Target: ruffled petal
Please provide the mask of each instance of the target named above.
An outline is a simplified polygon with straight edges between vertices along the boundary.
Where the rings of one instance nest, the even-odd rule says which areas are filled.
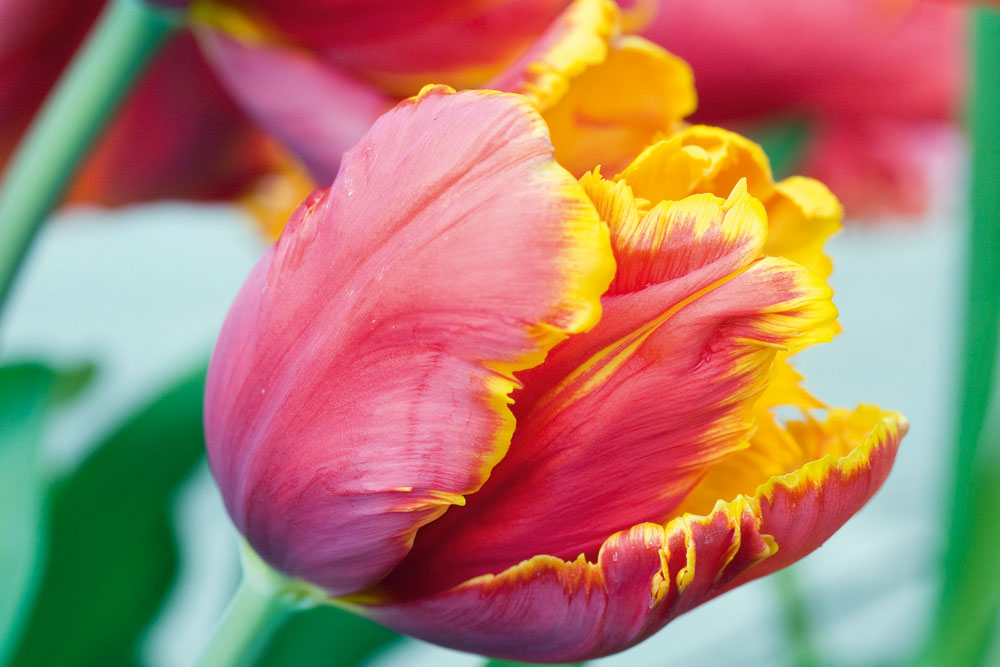
[[[696,102],[692,73],[686,63],[653,44],[637,37],[624,37],[612,42],[606,58],[602,63],[589,68],[571,81],[568,91],[553,105],[542,111],[550,130],[557,159],[573,173],[579,176],[599,164],[611,174],[623,168],[658,135],[676,130],[682,119],[694,110]]]
[[[389,627],[441,645],[508,659],[538,662],[569,662],[594,658],[625,649],[653,634],[671,620],[726,591],[792,563],[816,549],[873,496],[887,476],[907,424],[900,416],[868,406],[852,411],[832,411],[828,420],[789,425],[789,431],[815,458],[784,474],[751,484],[746,494],[720,498],[704,515],[683,514],[663,525],[644,523],[613,535],[604,542],[596,558],[566,561],[550,556],[536,556],[501,573],[475,578],[443,592],[415,599],[359,607],[358,611]]]
[[[575,0],[553,23],[526,53],[487,84],[486,88],[518,93],[526,96],[540,109],[547,109],[560,100],[569,89],[571,80],[590,67],[601,64],[608,56],[609,42],[618,35],[619,11],[616,4],[609,0]]]
[[[263,43],[247,44],[214,29],[202,28],[199,32],[200,41],[222,81],[232,95],[258,123],[280,139],[305,164],[315,180],[324,186],[332,182],[337,173],[343,152],[358,142],[378,116],[391,107],[393,100],[372,87],[356,79],[310,53],[293,47]]]
[[[615,178],[630,184],[636,196],[650,201],[675,200],[694,193],[711,193],[725,197],[741,179],[745,179],[749,192],[763,203],[767,211],[769,224],[767,254],[786,257],[824,277],[829,275],[832,265],[822,250],[827,238],[840,228],[842,210],[835,196],[818,181],[802,177],[793,177],[775,183],[765,154],[758,145],[735,133],[709,126],[691,126],[648,147]]]
[[[258,264],[230,312],[214,353],[206,393],[206,435],[212,468],[233,521],[254,548],[273,567],[322,586],[332,594],[350,593],[377,581],[408,551],[415,531],[478,489],[507,449],[514,424],[507,398],[517,384],[512,373],[539,364],[549,349],[570,333],[590,329],[600,317],[599,298],[614,273],[607,232],[580,186],[553,160],[543,121],[522,97],[492,92],[459,93],[434,86],[380,118],[363,140],[347,154],[335,185],[312,195],[296,212],[279,241]]]
[[[552,351],[544,365],[520,375],[526,387],[514,395],[517,427],[510,451],[480,492],[419,533],[413,550],[385,583],[408,596],[439,590],[480,574],[498,572],[536,553],[571,559],[581,553],[593,556],[607,535],[643,521],[659,521],[672,512],[711,465],[747,446],[757,398],[767,385],[776,353],[827,340],[833,335],[836,313],[829,288],[814,274],[784,259],[761,257],[767,225],[762,206],[739,187],[727,201],[707,194],[657,206],[639,220],[608,216],[608,210],[627,211],[628,206],[608,207],[606,183],[584,178],[588,192],[601,191],[597,206],[609,224],[619,272],[604,302],[604,316],[594,331],[571,338]],[[628,191],[611,184],[619,198],[628,199]]]
[[[691,72],[686,63],[646,40],[634,37],[620,37],[621,12],[610,0],[576,0],[521,58],[488,83],[486,87],[524,94],[541,110],[550,128],[557,159],[577,176],[599,165],[612,173],[622,168],[659,134],[677,129],[681,120],[695,109],[696,99]]]

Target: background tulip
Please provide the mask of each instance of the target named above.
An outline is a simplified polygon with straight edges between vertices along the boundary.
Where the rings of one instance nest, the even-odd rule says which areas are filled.
[[[250,124],[217,82],[190,35],[180,35],[164,48],[120,109],[111,126],[83,167],[68,195],[71,201],[109,205],[119,205],[165,198],[222,199],[240,195],[273,166],[274,159],[265,137]],[[105,0],[4,1],[0,1],[0,22],[9,27],[0,33],[0,166],[6,160],[105,4]]]
[[[286,14],[270,3],[203,2],[194,13],[203,47],[231,93],[263,127],[274,133],[301,160],[316,183],[327,184],[336,176],[343,151],[357,142],[374,120],[404,95],[412,94],[427,82],[516,92],[526,95],[545,116],[559,161],[578,177],[597,163],[612,171],[622,168],[658,134],[675,131],[696,102],[688,65],[646,40],[622,35],[623,15],[611,0],[578,0],[574,2],[426,3],[392,4],[393,18],[383,18],[391,3],[356,5],[298,3]],[[346,35],[354,21],[360,34],[384,23],[385,27],[360,53]],[[294,30],[285,24],[305,25],[305,15],[321,24],[329,20],[343,23],[328,32]],[[383,63],[377,75],[357,58]],[[515,17],[517,30],[492,30]],[[286,215],[268,225],[280,231]],[[464,36],[454,40],[442,38],[455,32]],[[422,46],[434,34],[434,48]]]
[[[231,517],[255,551],[277,570],[320,587],[357,611],[388,626],[447,646],[522,660],[566,661],[606,654],[640,641],[679,614],[735,586],[789,564],[816,548],[872,496],[888,473],[906,422],[872,406],[813,415],[816,401],[800,390],[784,356],[836,333],[835,311],[823,278],[787,258],[766,256],[768,212],[747,186],[788,199],[775,209],[800,207],[799,224],[823,219],[827,190],[774,184],[765,163],[757,175],[736,141],[720,142],[714,154],[669,138],[655,145],[613,181],[591,172],[578,183],[555,162],[542,118],[522,96],[430,88],[383,116],[348,155],[334,184],[305,201],[245,284],[217,341],[206,388],[206,436],[211,465]],[[669,171],[692,176],[690,196],[662,202],[642,185]],[[770,412],[782,404],[805,410],[804,419],[779,426]],[[710,193],[735,178],[726,199]]]
[[[695,120],[731,126],[771,119],[805,118],[808,123],[807,142],[798,167],[829,184],[853,216],[921,212],[927,204],[932,156],[955,143],[953,126],[959,118],[966,77],[965,28],[969,10],[961,4],[926,0],[898,3],[858,0],[817,0],[813,2],[710,0],[703,2],[663,0],[643,35],[689,62],[695,73],[700,101]]]

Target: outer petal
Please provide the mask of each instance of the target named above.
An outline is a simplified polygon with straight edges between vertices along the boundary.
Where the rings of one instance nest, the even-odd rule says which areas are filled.
[[[520,375],[526,388],[514,395],[517,427],[510,450],[481,491],[418,534],[414,549],[385,583],[408,596],[442,589],[479,574],[499,572],[536,553],[571,559],[582,552],[592,557],[608,534],[643,521],[658,521],[672,513],[710,465],[744,447],[752,429],[755,401],[767,384],[777,349],[797,349],[830,338],[835,313],[827,286],[810,272],[785,260],[760,257],[767,224],[759,203],[738,188],[727,202],[708,194],[653,208],[639,223],[609,216],[603,191],[598,208],[609,222],[619,270],[611,290],[603,300],[604,316],[594,331],[573,337],[552,351],[544,365]],[[629,195],[617,186],[587,178],[588,193],[610,185],[621,198]]]
[[[234,304],[215,350],[206,392],[206,433],[211,465],[231,516],[256,551],[277,569],[321,585],[337,596],[377,582],[408,550],[415,530],[478,489],[505,451],[514,425],[507,398],[516,383],[511,373],[538,364],[549,349],[569,333],[591,328],[600,315],[599,299],[614,271],[606,231],[578,184],[554,162],[542,119],[521,97],[488,92],[451,93],[441,88],[431,88],[382,117],[346,158],[334,186],[315,193],[294,215],[279,242],[259,263]]]
[[[759,146],[738,134],[707,126],[692,126],[648,147],[615,178],[628,182],[637,196],[652,201],[675,200],[690,194],[707,192],[726,197],[739,180],[746,179],[749,192],[763,203],[768,213],[769,228],[767,254],[786,257],[825,277],[831,273],[832,263],[823,253],[823,246],[827,238],[839,229],[842,210],[836,198],[823,184],[811,179],[794,177],[775,183],[765,154]]]
[[[569,0],[424,0],[418,2],[394,0],[284,0],[212,0],[204,4],[243,9],[259,23],[267,24],[288,39],[323,54],[334,63],[398,95],[411,95],[430,80],[462,87],[477,86],[518,57],[568,4]]]
[[[212,29],[200,30],[201,42],[226,87],[254,119],[283,141],[305,164],[318,183],[325,185],[332,182],[337,173],[343,152],[358,142],[379,115],[391,106],[392,100],[374,88],[339,70],[315,55],[293,47],[261,44],[247,45]]]
[[[446,646],[516,660],[539,662],[567,662],[588,659],[618,651],[646,638],[679,615],[736,586],[795,562],[819,546],[868,501],[887,477],[907,423],[897,415],[864,406],[853,413],[834,411],[826,423],[812,422],[791,427],[792,433],[819,456],[795,470],[771,479],[727,503],[720,499],[704,516],[685,514],[663,525],[643,523],[607,538],[593,562],[582,557],[570,563],[550,556],[536,556],[501,573],[475,578],[447,591],[412,600],[361,607],[360,612],[398,631]]]

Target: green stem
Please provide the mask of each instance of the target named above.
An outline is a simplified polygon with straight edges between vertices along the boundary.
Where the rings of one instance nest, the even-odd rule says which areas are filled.
[[[16,274],[41,224],[61,198],[71,177],[123,96],[163,39],[178,22],[176,12],[155,8],[139,0],[112,0],[29,129],[9,164],[0,189],[0,310],[4,306]]]
[[[986,433],[984,427],[993,389],[1000,319],[1000,192],[1000,123],[996,120],[1000,102],[1000,11],[982,6],[973,12],[973,43],[975,58],[972,70],[970,129],[971,163],[971,228],[968,251],[964,345],[958,399],[950,513],[940,601],[935,625],[924,662],[929,665],[981,665],[996,615],[1000,584],[993,565],[1000,556],[1000,522],[995,508],[1000,499],[1000,436]]]
[[[251,579],[244,575],[234,596],[197,663],[201,667],[234,667],[251,664],[253,658],[265,644],[271,633],[294,609],[280,594],[278,590],[258,587]]]
[[[791,649],[795,667],[816,667],[820,665],[819,654],[813,642],[808,607],[802,593],[794,568],[789,568],[774,574],[773,580],[777,587],[786,637]]]
[[[197,663],[198,667],[234,667],[251,664],[267,643],[274,630],[292,613],[325,603],[332,603],[320,589],[303,581],[288,577],[274,570],[257,555],[247,543],[241,542],[240,556],[243,575],[233,599],[227,608]]]

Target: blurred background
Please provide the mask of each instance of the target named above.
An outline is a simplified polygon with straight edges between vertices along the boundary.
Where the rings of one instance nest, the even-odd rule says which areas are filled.
[[[805,665],[817,655],[828,665],[910,664],[924,650],[947,579],[941,566],[948,545],[960,368],[976,361],[962,356],[971,220],[970,146],[962,113],[971,52],[966,11],[931,3],[885,3],[902,38],[880,59],[857,51],[884,40],[878,29],[849,40],[816,27],[857,18],[851,13],[808,12],[806,2],[789,9],[768,49],[741,48],[726,30],[764,30],[743,16],[724,26],[680,3],[667,3],[646,33],[691,61],[704,105],[695,120],[724,124],[761,140],[781,173],[804,171],[825,179],[848,206],[845,228],[827,244],[843,334],[795,357],[811,391],[831,405],[853,405],[859,398],[905,414],[912,424],[889,480],[870,504],[822,547],[786,572],[751,583],[688,613],[643,644],[592,665]],[[0,513],[9,543],[34,545],[16,566],[30,570],[30,601],[6,600],[0,613],[24,605],[15,626],[21,639],[0,644],[0,658],[17,665],[145,664],[162,667],[193,664],[240,578],[236,536],[203,460],[200,379],[228,306],[268,242],[244,205],[165,201],[106,208],[79,203],[59,210],[42,230],[11,294],[0,328],[0,363],[39,362],[54,372],[58,398],[6,417],[41,437],[38,480],[15,478],[0,454]],[[324,609],[295,615],[262,650],[258,665],[393,666],[483,665],[482,658],[403,638],[336,610]],[[711,30],[697,21],[717,27],[720,42],[731,46],[721,67],[695,43]],[[858,81],[858,71],[871,74],[866,89],[879,91],[864,102],[843,81]],[[818,64],[804,75],[767,71],[762,63],[809,64]],[[739,90],[747,108],[712,102],[719,90]],[[1000,648],[994,642],[983,665],[1000,664]],[[45,491],[18,495],[18,485],[34,484]],[[4,396],[28,396],[11,384]],[[680,23],[692,27],[681,35],[669,27]]]

